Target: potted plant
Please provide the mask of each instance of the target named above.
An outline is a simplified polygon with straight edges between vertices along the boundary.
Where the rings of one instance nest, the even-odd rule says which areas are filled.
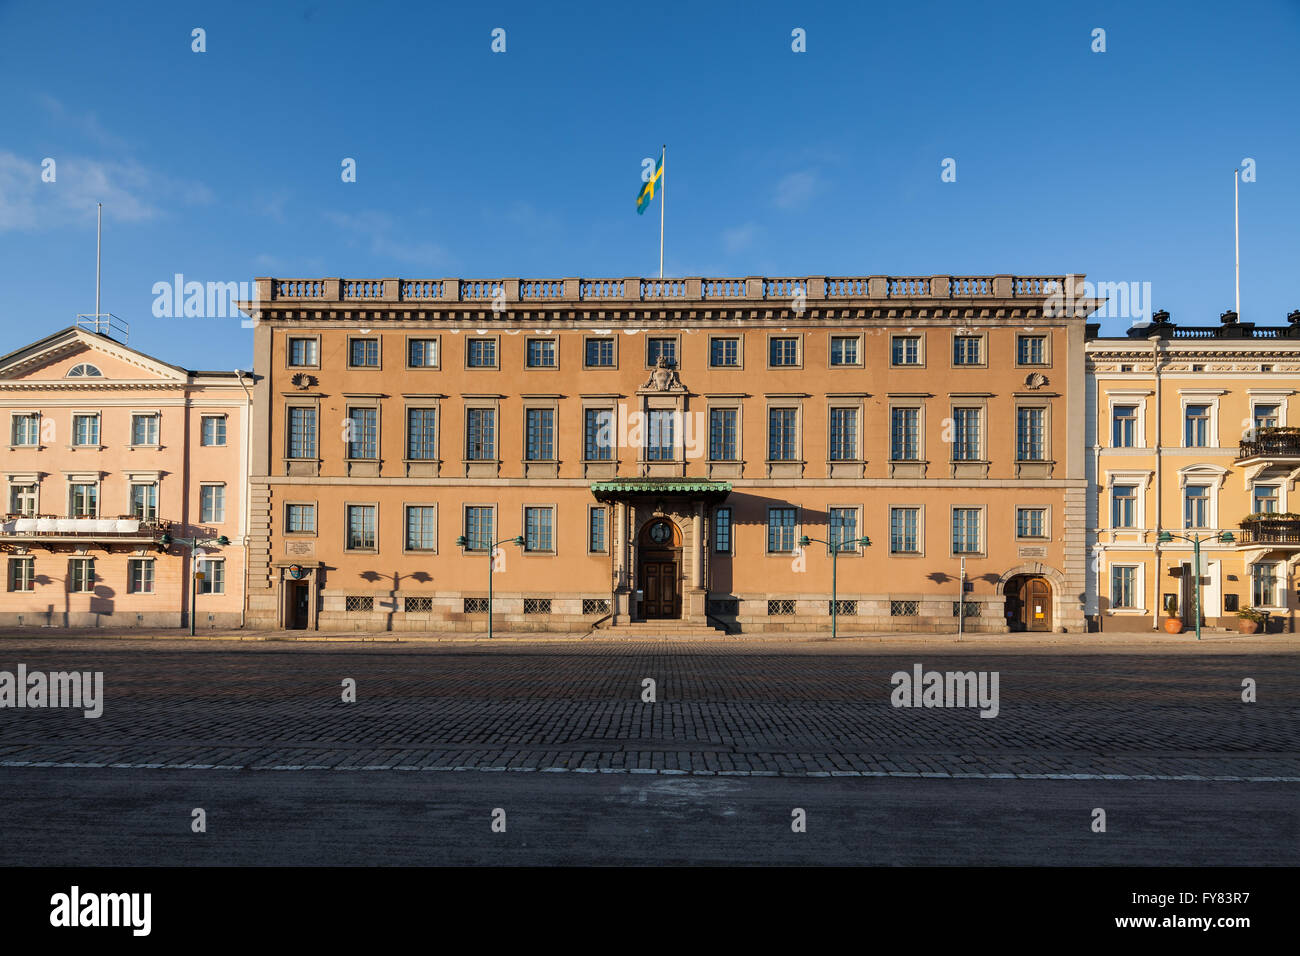
[[[1265,612],[1253,608],[1247,607],[1236,612],[1239,622],[1239,630],[1245,634],[1254,634],[1260,632],[1266,624],[1268,616]]]
[[[1167,616],[1164,622],[1164,627],[1165,631],[1171,634],[1180,634],[1183,630],[1183,623],[1178,616],[1178,605],[1177,598],[1172,594],[1167,597],[1164,610]]]

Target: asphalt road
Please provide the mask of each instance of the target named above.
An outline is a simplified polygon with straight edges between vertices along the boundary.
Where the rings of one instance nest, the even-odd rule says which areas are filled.
[[[1113,652],[1023,647],[1014,650],[819,642],[713,646],[652,643],[585,645],[220,645],[177,642],[6,640],[0,643],[0,669],[103,671],[104,714],[93,721],[72,710],[0,709],[0,845],[7,865],[194,864],[559,864],[624,863],[1294,865],[1300,860],[1300,691],[1293,654],[1206,647]],[[981,719],[977,708],[897,708],[890,705],[890,675],[919,663],[926,669],[998,671],[999,716]],[[1242,679],[1256,681],[1258,702],[1241,702]],[[356,680],[357,702],[341,700],[343,679]],[[791,830],[793,809],[806,810],[806,833]],[[206,833],[191,830],[193,809],[206,813]],[[655,680],[656,702],[641,700],[645,679]],[[1092,830],[1097,807],[1106,811],[1106,832]],[[504,833],[492,828],[496,809],[504,812]]]

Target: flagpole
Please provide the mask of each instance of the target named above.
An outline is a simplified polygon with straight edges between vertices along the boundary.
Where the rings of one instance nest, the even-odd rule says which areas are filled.
[[[666,199],[666,144],[662,145],[661,164],[660,188],[661,216],[660,249],[659,277],[662,281],[663,276],[664,244],[664,207]]]
[[[1235,310],[1240,321],[1240,273],[1239,250],[1239,168],[1234,168],[1234,253],[1235,275]]]

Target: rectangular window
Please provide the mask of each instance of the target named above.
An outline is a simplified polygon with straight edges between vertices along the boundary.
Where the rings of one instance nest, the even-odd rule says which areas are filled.
[[[1017,461],[1044,461],[1046,456],[1045,408],[1017,408]]]
[[[1017,340],[1017,364],[1022,365],[1046,365],[1046,337],[1039,335],[1018,335]]]
[[[859,353],[859,339],[855,336],[832,336],[830,342],[830,365],[834,367],[841,366],[857,366],[861,364]]]
[[[857,541],[859,537],[857,526],[857,519],[858,513],[856,508],[834,507],[829,509],[828,534],[829,543],[828,552],[854,552],[858,550]]]
[[[407,408],[407,458],[411,460],[433,460],[437,458],[437,432],[436,428],[437,408]]]
[[[436,509],[432,506],[415,505],[405,507],[406,519],[406,539],[405,548],[409,551],[433,551],[436,547],[435,533],[436,529]]]
[[[98,517],[98,488],[97,484],[71,484],[70,511],[70,517]]]
[[[981,550],[980,527],[980,510],[976,508],[953,508],[952,513],[952,537],[953,545],[952,549],[954,554],[978,554]]]
[[[1277,485],[1255,484],[1252,490],[1252,513],[1278,513],[1279,490]]]
[[[891,348],[891,364],[895,366],[920,365],[920,337],[911,335],[897,335],[892,337]]]
[[[18,446],[34,446],[39,444],[39,437],[41,417],[39,413],[13,415],[11,422],[11,444]]]
[[[154,414],[133,414],[131,428],[131,445],[158,445],[158,416]]]
[[[737,430],[738,426],[738,408],[710,408],[709,413],[709,456],[711,461],[724,461],[729,462],[738,460]]]
[[[1129,610],[1138,608],[1136,580],[1138,570],[1136,566],[1111,566],[1111,605],[1113,609]]]
[[[798,352],[798,337],[771,337],[769,341],[769,364],[773,367],[795,366],[799,365]]]
[[[155,560],[151,558],[128,559],[128,593],[149,594],[154,593],[154,580]]]
[[[349,429],[348,458],[354,459],[373,460],[377,458],[377,425],[378,409],[373,407],[361,407],[348,409]]]
[[[220,558],[205,558],[197,562],[197,568],[204,576],[203,580],[197,584],[197,590],[202,594],[225,594],[225,560]]]
[[[9,590],[13,592],[29,592],[34,590],[34,557],[29,557],[9,558]]]
[[[1270,428],[1279,426],[1279,406],[1275,404],[1256,404],[1253,409],[1253,421],[1256,428]]]
[[[890,554],[919,554],[919,508],[913,507],[890,508]]]
[[[465,525],[466,551],[488,551],[493,544],[494,520],[493,508],[489,506],[466,506],[465,511]]]
[[[1209,443],[1210,427],[1210,406],[1205,404],[1186,405],[1185,416],[1185,447],[1207,447]]]
[[[488,461],[496,459],[495,444],[495,408],[468,408],[466,412],[466,458],[471,461]]]
[[[891,461],[919,461],[920,409],[913,407],[893,407],[891,411]]]
[[[354,338],[349,341],[349,366],[356,368],[379,368],[379,340],[374,338]]]
[[[286,533],[311,534],[316,533],[315,510],[315,505],[309,504],[287,504],[285,518]]]
[[[982,353],[982,336],[956,335],[953,340],[953,365],[958,366],[977,366],[983,364]]]
[[[1136,510],[1137,498],[1137,485],[1121,485],[1117,484],[1112,487],[1112,528],[1135,528],[1137,520]]]
[[[769,433],[768,460],[773,461],[797,461],[797,408],[770,408],[769,413]]]
[[[133,484],[130,488],[131,515],[137,519],[146,520],[154,520],[157,516],[157,484]]]
[[[1210,506],[1209,485],[1188,485],[1185,489],[1184,527],[1189,529],[1208,528],[1210,523]]]
[[[858,413],[857,407],[832,407],[830,411],[830,461],[858,461],[857,443]]]
[[[1282,603],[1278,600],[1280,589],[1276,588],[1277,571],[1277,564],[1262,562],[1251,565],[1252,607],[1275,607]]]
[[[588,551],[592,553],[603,553],[607,551],[606,540],[606,508],[599,506],[588,506]]]
[[[68,591],[75,593],[86,593],[93,592],[95,579],[94,558],[73,558],[69,560],[68,579]]]
[[[226,439],[227,429],[226,416],[222,415],[201,416],[201,446],[224,446],[228,443]]]
[[[408,339],[408,366],[412,368],[431,368],[438,366],[438,339]]]
[[[73,416],[73,444],[79,446],[93,446],[99,444],[99,414],[81,414]]]
[[[202,485],[200,489],[200,521],[204,523],[222,523],[225,519],[224,508],[225,500],[224,496],[225,488],[221,485]]]
[[[557,366],[556,353],[556,344],[555,339],[531,339],[527,340],[526,359],[526,365],[530,368],[553,368]]]
[[[1118,405],[1113,407],[1112,422],[1112,446],[1118,448],[1128,448],[1136,446],[1137,436],[1137,423],[1138,405]]]
[[[953,461],[981,461],[981,407],[961,407],[954,409],[954,434]]]
[[[615,363],[614,340],[609,338],[587,338],[585,342],[585,365],[589,367],[614,367]]]
[[[34,484],[10,485],[10,514],[29,517],[37,515],[37,508],[38,486]]]
[[[646,450],[646,461],[670,461],[674,460],[676,410],[666,409],[651,409],[648,415],[648,432]]]
[[[677,366],[676,338],[647,338],[647,365],[652,367],[657,365],[659,358],[663,357],[670,366]]]
[[[730,554],[732,549],[731,508],[719,508],[715,511],[714,522],[714,553]]]
[[[768,508],[768,552],[775,553],[785,553],[792,552],[795,547],[796,508]]]
[[[614,431],[614,413],[612,409],[586,408],[584,412],[584,461],[612,461]]]
[[[1018,538],[1028,538],[1041,539],[1047,537],[1046,522],[1046,509],[1038,508],[1016,508],[1016,533]]]
[[[530,408],[525,410],[526,420],[526,461],[554,461],[554,408]]]
[[[288,419],[288,457],[292,459],[313,459],[317,458],[316,445],[316,409],[312,407],[290,407]]]
[[[547,507],[526,507],[524,515],[525,523],[525,552],[554,552],[553,535],[553,508]]]
[[[739,337],[715,337],[710,342],[710,366],[715,367],[739,367]]]
[[[373,550],[376,546],[376,505],[348,505],[346,509],[347,527],[347,535],[346,546],[348,550]]]
[[[315,367],[319,366],[318,355],[318,340],[314,338],[295,338],[291,337],[288,342],[289,366],[294,367]]]
[[[496,339],[480,337],[468,339],[467,344],[467,363],[470,368],[492,368],[497,365],[496,348]]]

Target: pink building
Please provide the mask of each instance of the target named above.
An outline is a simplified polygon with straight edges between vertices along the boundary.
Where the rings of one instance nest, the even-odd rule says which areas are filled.
[[[99,332],[70,327],[0,358],[0,416],[9,438],[2,471],[5,517],[0,525],[5,581],[0,597],[0,626],[188,627],[193,609],[196,628],[240,626],[244,620],[247,441],[252,377],[249,373],[192,371],[162,362]]]

